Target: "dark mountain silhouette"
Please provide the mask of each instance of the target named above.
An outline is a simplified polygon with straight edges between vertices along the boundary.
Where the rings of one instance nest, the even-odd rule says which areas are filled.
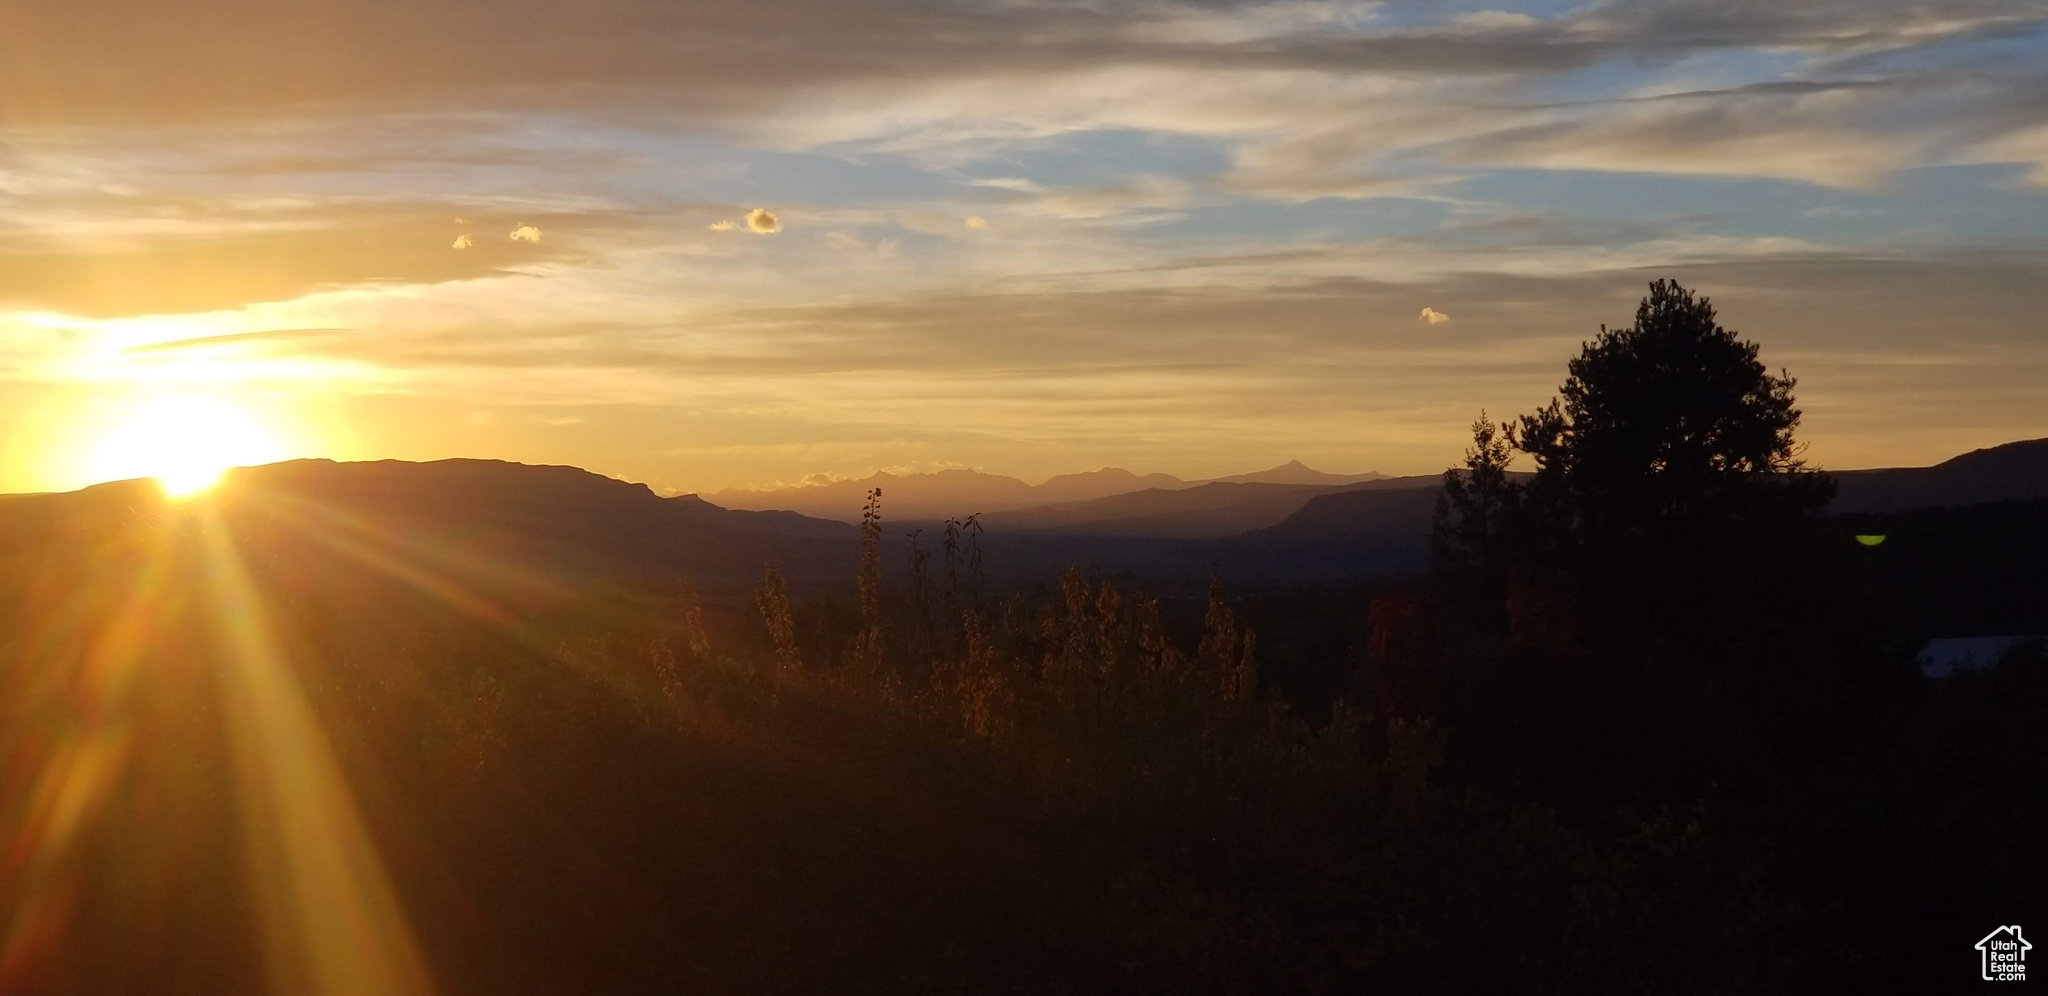
[[[1189,486],[1189,482],[1168,474],[1158,473],[1141,475],[1119,468],[1102,468],[1097,471],[1057,475],[1033,489],[1035,499],[1046,501],[1075,501],[1153,488],[1180,488]]]
[[[1371,471],[1358,474],[1336,474],[1319,471],[1309,467],[1298,460],[1292,460],[1284,464],[1259,472],[1216,478],[1206,483],[1281,484],[1294,485],[1339,485],[1360,483],[1385,479],[1389,476]]]
[[[344,462],[300,460],[232,471],[211,493],[190,505],[168,502],[150,481],[115,482],[67,494],[25,496],[0,504],[0,549],[22,554],[28,546],[72,542],[117,532],[134,521],[189,517],[195,530],[217,521],[259,556],[299,556],[371,566],[384,562],[423,565],[457,583],[490,587],[526,576],[543,587],[573,585],[593,579],[660,581],[682,576],[704,585],[737,587],[757,581],[765,561],[782,562],[795,580],[841,576],[852,570],[854,528],[787,512],[729,510],[692,495],[663,498],[646,487],[563,466],[534,466],[486,460]]]
[[[934,520],[977,513],[993,513],[1087,501],[1149,491],[1168,492],[1214,485],[1337,486],[1381,480],[1384,476],[1376,473],[1349,475],[1324,473],[1293,461],[1268,470],[1205,481],[1190,481],[1162,473],[1140,475],[1117,467],[1055,476],[1035,486],[1013,477],[961,469],[912,474],[877,473],[864,478],[764,490],[730,489],[709,494],[710,500],[731,509],[782,509],[849,522],[856,521],[868,490],[882,487],[885,515],[898,520]],[[1127,515],[1113,510],[1098,516],[1092,510],[1076,513],[1090,517],[1121,518]],[[1231,503],[1211,496],[1197,501],[1199,508]],[[1032,521],[1073,521],[1062,513],[1049,513]],[[1216,535],[1212,527],[1200,527],[1190,534]]]
[[[1437,481],[1432,477],[1376,478],[1343,484],[1296,484],[1218,481],[1175,490],[1153,489],[1080,502],[1063,503],[984,516],[984,522],[991,531],[1044,532],[1161,538],[1227,537],[1277,524],[1318,495],[1362,489],[1377,490],[1425,487]]]
[[[1174,491],[1154,490],[985,516],[991,552],[1025,570],[1056,570],[1065,563],[1087,563],[1157,577],[1189,576],[1211,562],[1222,562],[1243,581],[1263,583],[1411,574],[1428,565],[1430,525],[1442,478],[1436,475],[1385,479],[1338,487],[1211,483]],[[2048,498],[2048,440],[2013,443],[1976,451],[1930,467],[1833,472],[1841,489],[1828,514],[1851,515]]]
[[[1246,539],[1315,553],[1318,562],[1350,561],[1392,572],[1419,568],[1427,562],[1429,526],[1440,484],[1439,478],[1404,478],[1380,482],[1367,488],[1336,489],[1304,495],[1298,509],[1271,526],[1247,533]],[[1826,511],[1831,515],[1870,514],[2048,498],[2048,439],[2011,443],[1970,452],[1931,467],[1829,472],[1839,483],[1838,495]]]
[[[646,488],[580,470],[480,460],[349,463],[307,459],[234,471],[206,502],[236,531],[312,557],[427,559],[477,585],[526,572],[571,585],[602,578],[645,584],[685,577],[706,588],[744,590],[772,560],[799,586],[841,583],[854,571],[856,530],[845,523],[786,511],[734,510],[692,495],[664,498]],[[1162,578],[1198,576],[1219,561],[1248,583],[1382,576],[1418,572],[1427,562],[1429,525],[1441,479],[1433,475],[1331,485],[1219,482],[1138,491],[987,513],[985,542],[991,573],[1036,577],[1075,562]],[[1978,450],[1932,467],[1838,472],[1842,490],[1830,513],[1869,516],[1918,509],[2048,497],[2048,439]],[[126,481],[60,494],[13,495],[0,502],[0,556],[10,560],[119,531],[138,520],[187,514],[146,481]],[[883,485],[891,549],[908,529],[935,526],[899,509],[902,486]],[[1079,475],[1081,489],[1149,479],[1111,470]],[[1013,479],[953,470],[975,487],[1034,491]],[[975,510],[948,504],[945,515]]]
[[[1177,490],[1151,489],[1090,500],[1060,503],[985,515],[982,520],[990,530],[1014,532],[1057,532],[1127,536],[1178,537],[1210,537],[1234,535],[1281,519],[1324,488],[1299,485],[1242,483],[1213,483]]]
[[[1832,513],[1884,512],[2048,497],[2048,438],[2008,443],[1967,453],[1930,467],[1865,470],[1833,472],[1838,482],[1838,494],[1828,510]]]
[[[103,483],[74,492],[9,495],[0,498],[0,551],[12,554],[32,545],[79,542],[147,516],[154,516],[164,503],[160,489],[148,479]]]
[[[1186,483],[1166,475],[1139,476],[1119,469],[1107,468],[1091,473],[1061,475],[1035,487],[1013,477],[960,469],[914,474],[877,473],[864,478],[767,490],[729,489],[711,494],[710,499],[726,507],[742,509],[781,509],[849,522],[857,520],[867,493],[874,488],[882,488],[886,513],[892,518],[935,519],[981,511],[1017,508],[1054,501],[1078,500],[1149,487],[1180,487]]]
[[[1254,543],[1269,543],[1285,549],[1315,552],[1319,559],[1334,563],[1375,563],[1391,574],[1422,569],[1428,562],[1430,525],[1441,485],[1334,493],[1314,496],[1282,521],[1244,537]]]

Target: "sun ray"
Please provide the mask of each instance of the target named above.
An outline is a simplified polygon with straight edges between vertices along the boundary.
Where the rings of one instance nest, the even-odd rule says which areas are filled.
[[[436,537],[427,531],[406,532],[372,522],[360,514],[332,504],[272,490],[252,488],[234,491],[233,498],[251,502],[264,516],[291,530],[293,535],[401,583],[474,620],[489,625],[497,635],[543,657],[558,658],[558,645],[536,639],[521,623],[520,614],[504,595],[558,602],[576,597],[577,587],[512,559],[492,555],[481,547]],[[621,608],[585,607],[606,620],[621,625],[633,623]],[[626,687],[619,675],[591,674],[594,678],[622,692]]]
[[[229,643],[225,701],[252,854],[252,884],[263,920],[272,988],[279,992],[331,994],[425,994],[434,990],[412,932],[313,711],[298,686],[260,598],[219,518],[203,511],[209,520],[203,536],[208,597]]]
[[[82,829],[94,823],[129,759],[134,737],[119,707],[166,612],[173,539],[166,531],[152,529],[141,565],[105,628],[84,634],[56,619],[45,619],[16,652],[13,674],[7,674],[4,743],[7,775],[29,771],[31,781],[1,813],[0,894],[10,912],[0,927],[0,992],[10,992],[51,952],[68,929],[81,871],[76,845]],[[53,735],[33,739],[24,733],[46,725],[34,722],[34,713],[53,709],[66,720]],[[0,785],[18,787],[10,777]]]
[[[501,627],[509,627],[517,618],[510,609],[459,580],[458,576],[487,577],[497,586],[549,598],[566,597],[574,589],[536,570],[422,533],[400,539],[357,514],[335,506],[277,492],[253,491],[246,496],[270,516],[294,530],[296,535],[407,584],[473,618]]]

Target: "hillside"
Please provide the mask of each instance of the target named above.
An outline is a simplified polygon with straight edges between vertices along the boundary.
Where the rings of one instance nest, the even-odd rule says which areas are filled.
[[[1435,478],[1407,478],[1381,482],[1366,488],[1337,489],[1305,495],[1297,510],[1271,526],[1247,533],[1247,542],[1295,549],[1319,562],[1369,564],[1381,570],[1418,569],[1427,563],[1427,537],[1438,488]],[[2026,501],[2048,497],[2048,439],[2011,443],[1967,453],[1930,467],[1832,471],[1839,492],[1827,512],[1832,515],[1855,516]]]
[[[189,521],[196,530],[218,523],[257,555],[373,570],[382,564],[411,563],[452,583],[496,590],[514,588],[555,591],[593,578],[657,584],[683,575],[702,585],[737,588],[757,581],[764,562],[786,563],[795,578],[842,576],[853,568],[853,527],[785,512],[735,511],[713,505],[694,495],[662,498],[647,488],[569,467],[535,466],[484,460],[344,462],[300,460],[233,471],[212,493],[191,504],[168,503],[149,481],[116,482],[65,494],[25,496],[0,505],[0,556],[37,556],[119,533],[140,522]]]
[[[1375,478],[1343,484],[1298,484],[1239,482],[1213,482],[1176,490],[1153,489],[1081,502],[1070,502],[985,516],[983,522],[994,532],[1042,532],[1162,538],[1194,538],[1231,536],[1275,525],[1319,495],[1358,490],[1395,490],[1429,486],[1435,477]]]
[[[1829,511],[1837,513],[1891,512],[1913,509],[2048,497],[2048,438],[2009,443],[1968,452],[1931,467],[1866,470],[1833,472],[1838,484],[1838,494]]]

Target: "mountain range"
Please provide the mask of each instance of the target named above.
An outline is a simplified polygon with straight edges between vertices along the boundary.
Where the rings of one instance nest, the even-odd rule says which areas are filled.
[[[844,522],[787,511],[728,508],[694,495],[663,497],[645,487],[570,468],[476,460],[347,462],[300,460],[233,471],[210,494],[188,505],[169,502],[149,481],[114,482],[71,493],[0,496],[0,565],[32,567],[172,521],[189,533],[224,525],[240,545],[309,571],[396,571],[419,585],[485,590],[561,590],[594,581],[668,585],[683,577],[707,589],[742,593],[758,580],[764,563],[778,563],[794,587],[843,588],[858,558],[858,530]],[[1288,583],[1411,573],[1427,563],[1427,531],[1441,481],[1435,476],[1306,483],[1226,480],[1149,487],[1150,478],[1107,471],[1031,488],[1010,478],[958,471],[840,483],[846,491],[898,481],[944,478],[945,494],[966,494],[947,473],[990,493],[1047,495],[1126,483],[1139,489],[988,513],[981,541],[992,577],[1040,581],[1073,562],[1162,579],[1199,578],[1214,563],[1248,583]],[[2048,509],[2048,438],[1977,450],[1930,467],[1833,472],[1840,489],[1830,512],[1880,532],[1887,522],[1913,523],[1918,510],[2020,502]],[[888,564],[903,564],[918,529],[930,550],[936,523],[897,513],[885,522]],[[1316,474],[1292,465],[1275,470]]]
[[[1382,490],[1338,489],[1305,496],[1297,508],[1271,525],[1248,529],[1241,537],[1254,547],[1293,550],[1314,564],[1373,563],[1394,571],[1419,569],[1427,561],[1427,534],[1441,482],[1420,478],[1424,486]],[[1972,451],[1930,467],[1829,471],[1837,486],[1837,494],[1826,510],[1829,515],[1875,517],[1931,508],[1973,506],[2048,498],[2048,437]]]
[[[932,520],[1079,502],[1144,491],[1177,491],[1213,484],[1256,484],[1298,486],[1340,486],[1384,479],[1385,475],[1374,472],[1345,475],[1317,471],[1295,460],[1267,470],[1208,480],[1189,481],[1163,473],[1140,475],[1117,467],[1055,476],[1035,486],[1016,478],[964,469],[908,474],[881,472],[862,478],[768,489],[727,489],[704,496],[727,509],[782,510],[856,523],[870,489],[882,488],[884,515],[896,519]]]

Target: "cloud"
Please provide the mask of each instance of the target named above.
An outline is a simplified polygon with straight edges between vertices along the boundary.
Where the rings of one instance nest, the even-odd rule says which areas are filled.
[[[467,232],[456,237],[451,244],[451,248],[458,250],[468,249],[474,246],[474,238]]]
[[[1005,192],[994,196],[1015,213],[1049,217],[1066,221],[1152,221],[1169,219],[1183,209],[1193,206],[1201,199],[1192,183],[1175,177],[1156,175],[1136,175],[1105,183],[1050,187],[993,181],[975,183],[976,186]]]
[[[1374,18],[1374,3],[1326,2],[1088,4],[957,0],[877,0],[861,4],[769,4],[725,0],[678,5],[596,0],[583,4],[521,2],[515,18],[483,0],[439,0],[428,17],[417,4],[364,2],[340,36],[307,31],[297,19],[236,15],[268,9],[256,0],[219,0],[219,16],[200,18],[139,0],[95,5],[44,4],[10,22],[10,79],[39,81],[34,94],[10,95],[10,120],[94,117],[149,121],[204,113],[288,117],[307,108],[369,110],[470,101],[504,107],[555,107],[586,94],[738,120],[807,89],[867,100],[869,87],[901,80],[932,93],[957,90],[962,83],[1002,81],[1001,89],[1029,93],[1040,76],[1168,66],[1196,73],[1287,71],[1496,77],[1515,72],[1556,72],[1628,57],[1669,61],[1694,53],[1755,46],[1824,54],[1886,52],[2027,29],[2040,23],[2044,8],[2030,0],[1810,0],[1795,4],[1691,4],[1657,0],[1603,0],[1545,18],[1494,14],[1447,19]],[[119,9],[123,31],[105,31],[95,11]],[[129,66],[118,76],[78,73],[78,65]]]
[[[589,258],[565,243],[530,246],[516,260],[485,250],[482,237],[471,236],[473,248],[461,251],[431,233],[447,216],[431,205],[332,198],[286,199],[246,204],[126,196],[101,198],[66,208],[49,197],[14,202],[0,226],[8,244],[0,276],[0,310],[48,310],[96,318],[203,312],[292,299],[314,293],[399,284],[430,285],[512,274],[511,265],[541,259],[575,261]],[[653,228],[640,217],[561,214],[535,218],[573,219],[577,231],[606,231],[625,239]],[[278,324],[315,324],[335,321],[324,316],[279,316]],[[59,209],[78,218],[37,218],[36,209],[57,214]],[[90,244],[75,233],[99,231]]]
[[[964,219],[964,223],[967,228],[979,230],[988,228],[988,222],[986,218],[980,216],[970,215]]]
[[[1420,312],[1418,320],[1431,325],[1435,325],[1451,321],[1450,316],[1431,307],[1426,306]]]
[[[1688,4],[1657,0],[1601,0],[1542,17],[1496,12],[1410,17],[1417,6],[1335,0],[1115,4],[957,0],[878,0],[857,10],[713,0],[679,6],[590,0],[598,16],[575,16],[566,5],[522,2],[516,19],[479,0],[436,0],[431,18],[406,3],[370,1],[338,40],[291,30],[288,18],[176,18],[137,0],[109,0],[129,29],[109,36],[85,14],[54,3],[9,29],[17,43],[8,77],[36,81],[33,97],[17,86],[6,108],[10,124],[154,123],[191,118],[404,129],[403,120],[466,125],[465,150],[392,148],[387,157],[547,168],[590,150],[542,147],[516,123],[522,110],[684,128],[783,151],[837,144],[989,161],[1007,147],[1067,135],[1124,130],[1206,138],[1242,159],[1232,190],[1286,200],[1410,196],[1411,169],[1388,169],[1391,156],[1422,164],[1763,175],[1861,188],[1955,146],[1891,139],[1987,113],[1983,94],[1955,93],[1943,114],[1916,108],[1896,121],[1881,97],[1873,119],[1843,120],[1849,109],[1822,107],[1779,129],[1777,106],[1725,107],[1666,135],[1651,121],[1593,127],[1623,111],[1597,100],[1577,113],[1530,103],[1563,73],[1611,65],[1569,92],[1609,98],[1648,77],[1696,73],[1701,86],[1767,77],[1794,87],[1856,58],[1858,76],[1991,78],[2000,68],[1969,65],[1955,53],[1982,39],[2024,39],[2048,22],[2041,0],[1812,0],[1796,4]],[[128,67],[119,79],[82,78],[73,68],[106,63]],[[229,9],[262,7],[256,0],[223,0]]]
[[[534,226],[523,224],[516,228],[509,234],[509,238],[516,241],[522,241],[538,244],[541,240],[541,230]]]
[[[469,220],[459,216],[452,219],[454,224],[461,227],[468,227],[470,224]]]
[[[281,341],[348,333],[356,330],[345,328],[309,327],[265,329],[155,341],[127,347],[124,352],[131,353],[168,352],[185,349],[218,347],[231,345],[240,346],[277,343]]]
[[[2000,135],[1974,150],[1974,158],[1995,162],[2012,162],[2022,164],[2026,169],[2024,181],[2036,188],[2048,189],[2048,124],[2029,128],[2023,128]]]
[[[1493,166],[1780,178],[1836,187],[1873,190],[1887,174],[1925,160],[1933,129],[1899,131],[1886,120],[1943,94],[1908,86],[1846,85],[1826,87],[1744,87],[1524,110],[1503,127],[1447,143],[1439,152],[1445,162]]]
[[[757,234],[765,235],[780,232],[782,228],[781,220],[773,213],[764,208],[757,207],[749,211],[745,217],[745,222],[748,229]]]
[[[739,228],[739,223],[732,220],[720,220],[708,225],[710,231],[723,233],[735,231]]]

